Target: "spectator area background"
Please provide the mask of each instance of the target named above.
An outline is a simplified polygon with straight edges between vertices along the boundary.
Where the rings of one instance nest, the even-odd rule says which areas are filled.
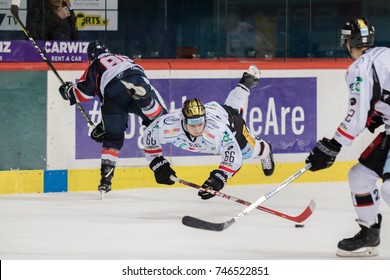
[[[161,58],[194,57],[207,58],[224,57],[291,58],[344,57],[343,51],[339,45],[339,32],[344,22],[358,16],[366,16],[376,27],[376,39],[378,45],[390,45],[390,40],[385,27],[390,24],[390,7],[387,1],[375,0],[368,1],[360,0],[351,1],[347,0],[265,0],[261,1],[247,0],[149,0],[137,1],[115,0],[98,0],[94,1],[82,0],[69,0],[77,16],[81,42],[100,38],[110,45],[111,49],[117,53],[125,53],[131,56],[146,58]],[[18,32],[9,10],[11,0],[0,0],[0,40],[24,39],[22,32]],[[232,38],[234,43],[234,28],[241,28],[242,46],[236,46],[236,51],[232,51]],[[34,0],[21,0],[21,18],[25,20],[26,10],[32,6]]]

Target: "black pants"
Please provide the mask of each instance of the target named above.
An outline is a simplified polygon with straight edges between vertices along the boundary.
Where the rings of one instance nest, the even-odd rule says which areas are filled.
[[[103,147],[108,148],[113,148],[119,150],[122,148],[124,139],[124,132],[127,128],[128,118],[128,114],[132,113],[142,118],[144,125],[148,125],[150,122],[149,118],[144,115],[139,105],[142,100],[135,100],[127,91],[125,87],[120,80],[115,80],[106,87],[107,91],[105,92],[101,108],[102,117],[106,133],[103,143]],[[145,87],[153,99],[160,104],[163,108],[164,113],[167,113],[166,109],[162,106],[162,102],[158,97],[155,92],[144,80],[140,75],[132,75],[131,76],[123,77],[122,79],[128,82]]]
[[[383,170],[386,160],[390,145],[390,138],[385,132],[381,132],[372,142],[362,153],[359,159],[359,161],[361,164],[374,171],[381,177],[384,179],[390,179],[390,174],[387,174],[383,177]],[[384,177],[389,177],[385,178]]]

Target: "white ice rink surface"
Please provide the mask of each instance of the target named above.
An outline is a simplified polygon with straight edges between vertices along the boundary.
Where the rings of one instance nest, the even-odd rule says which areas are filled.
[[[98,192],[49,193],[40,194],[0,195],[0,259],[6,260],[207,260],[337,260],[335,253],[338,241],[347,237],[351,237],[358,232],[355,213],[351,204],[349,189],[346,182],[336,183],[293,183],[265,202],[263,206],[295,216],[305,209],[311,198],[315,200],[317,206],[312,216],[304,222],[305,228],[295,228],[295,223],[255,209],[241,220],[222,232],[213,232],[186,227],[180,222],[183,216],[188,215],[214,222],[224,222],[243,210],[246,206],[218,197],[203,202],[197,195],[197,190],[189,187],[169,188],[135,189],[109,192],[102,201]],[[226,186],[222,192],[253,202],[278,184],[251,186]],[[379,256],[367,259],[390,260],[390,208],[382,201],[381,210],[383,218]]]

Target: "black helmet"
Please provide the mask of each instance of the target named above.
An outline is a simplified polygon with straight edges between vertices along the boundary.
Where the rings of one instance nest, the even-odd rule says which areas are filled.
[[[202,103],[201,103],[199,99],[195,98],[194,99],[186,100],[183,104],[182,113],[184,118],[184,122],[187,124],[200,124],[204,122],[205,122],[205,109]]]
[[[109,52],[108,48],[105,47],[101,41],[97,40],[89,43],[87,50],[87,54],[88,58],[89,61],[93,61],[96,58],[101,54],[105,53],[109,53]]]
[[[373,47],[374,45],[375,29],[366,18],[358,18],[356,19],[345,23],[345,25],[341,31],[341,38],[340,42],[341,46],[345,49],[348,55],[350,56],[350,52],[347,47],[347,41],[351,48]]]

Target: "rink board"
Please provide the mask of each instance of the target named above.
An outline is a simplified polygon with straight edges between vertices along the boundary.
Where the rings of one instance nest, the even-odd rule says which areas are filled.
[[[100,178],[100,173],[99,169],[79,169],[77,170],[45,170],[17,171],[4,171],[0,172],[0,194],[31,193],[54,192],[65,192],[90,191],[97,190],[97,186]],[[228,186],[236,185],[271,184],[280,183],[302,168],[303,163],[277,163],[274,175],[269,177],[264,177],[260,164],[245,164],[238,174],[228,181]],[[118,167],[115,172],[115,176],[113,180],[113,190],[121,190],[137,188],[164,187],[174,188],[184,186],[178,183],[172,186],[156,184],[152,171],[145,167]],[[346,181],[349,168],[357,162],[336,162],[331,168],[315,173],[308,171],[295,181],[297,182],[329,182]],[[216,166],[177,166],[175,169],[177,176],[187,181],[202,184],[209,173]]]

